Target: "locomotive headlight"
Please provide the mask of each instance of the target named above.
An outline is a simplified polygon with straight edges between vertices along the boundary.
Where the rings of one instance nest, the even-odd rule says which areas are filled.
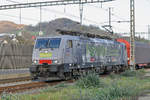
[[[58,63],[58,60],[56,60],[52,61],[56,64]]]
[[[36,64],[39,62],[37,60],[33,60],[33,63]]]

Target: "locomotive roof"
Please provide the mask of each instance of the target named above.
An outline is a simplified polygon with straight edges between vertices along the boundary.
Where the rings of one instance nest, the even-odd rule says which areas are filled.
[[[36,37],[39,38],[64,38],[75,39],[79,39],[79,36],[74,36],[66,35],[62,35],[60,36],[52,36],[40,37]]]
[[[80,35],[90,38],[96,38],[107,39],[112,40],[113,38],[112,39],[113,36],[110,37],[110,35],[109,37],[107,33],[107,35],[105,34],[106,35],[99,33],[100,34],[88,33],[90,32],[77,31],[69,30],[57,29],[56,32],[57,30],[58,34],[65,35],[80,36],[82,36]]]
[[[64,38],[74,40],[78,40],[83,39],[88,40],[94,42],[100,42],[113,44],[114,42],[119,43],[119,42],[112,40],[107,39],[95,38],[90,38],[82,36],[78,36],[66,35],[62,35],[58,36],[53,36],[41,37],[37,37],[37,39],[40,38]],[[122,43],[121,42],[121,44],[122,44]]]

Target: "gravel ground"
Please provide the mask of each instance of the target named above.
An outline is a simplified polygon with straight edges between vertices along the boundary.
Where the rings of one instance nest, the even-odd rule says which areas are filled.
[[[144,95],[138,98],[140,99],[137,100],[150,100],[150,94],[145,94],[147,95]]]
[[[0,84],[0,87],[12,86],[16,85],[25,84],[33,82],[34,81],[24,81],[20,82],[17,82],[4,84]]]
[[[28,68],[24,68],[26,69],[1,69],[0,72],[0,80],[13,78],[26,77],[30,76],[30,73]]]
[[[0,75],[13,74],[18,74],[25,73],[29,73],[29,69],[27,68],[23,69],[0,69]]]
[[[150,100],[150,89],[148,92],[145,93],[147,94],[140,96],[138,100]],[[146,72],[147,72],[145,76],[146,77],[150,77],[150,69],[147,69]]]

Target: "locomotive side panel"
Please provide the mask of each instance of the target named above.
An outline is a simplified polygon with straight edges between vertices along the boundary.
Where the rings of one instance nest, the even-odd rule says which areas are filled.
[[[124,64],[123,62],[123,58],[122,55],[123,57],[122,53],[124,52],[123,47],[125,47],[121,44],[117,42],[113,41],[110,41],[112,42],[108,44],[107,54],[108,60],[108,62],[106,63],[113,65],[123,65]]]
[[[128,61],[127,52],[125,44],[122,43],[121,48],[121,56],[122,60],[121,58],[121,63],[125,65],[126,66],[128,66]]]
[[[124,59],[124,61],[128,58],[125,57],[125,58],[122,57],[124,53],[124,50],[126,50],[122,47],[126,47],[124,45],[117,42],[108,40],[98,39],[97,42],[92,42],[87,44],[86,47],[86,49],[87,53],[86,51],[87,62],[91,62],[99,64],[99,66],[106,66],[121,65],[125,64],[126,62],[123,62]]]
[[[64,50],[64,56],[63,54],[64,58],[64,63],[67,64],[72,64],[73,62],[73,56],[74,58],[73,53],[73,40],[69,39],[65,39],[64,46],[63,50],[64,48],[63,52]]]

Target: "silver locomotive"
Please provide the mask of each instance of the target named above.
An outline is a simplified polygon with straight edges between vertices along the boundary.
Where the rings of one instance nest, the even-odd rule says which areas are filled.
[[[33,50],[32,61],[32,66],[30,67],[30,71],[33,79],[42,79],[46,80],[63,79],[69,79],[73,77],[80,76],[81,74],[89,72],[90,70],[94,70],[97,73],[102,73],[106,71],[117,71],[123,69],[127,66],[127,54],[125,45],[116,41],[112,40],[96,38],[91,38],[79,36],[75,36],[63,35],[62,36],[48,37],[38,37],[36,40],[35,45]]]

